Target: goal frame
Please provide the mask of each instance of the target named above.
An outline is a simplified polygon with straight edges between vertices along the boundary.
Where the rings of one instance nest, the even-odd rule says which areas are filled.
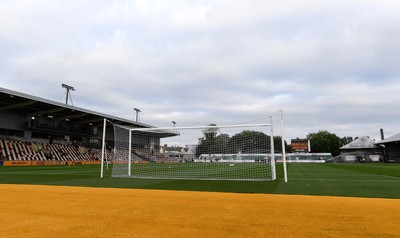
[[[267,162],[271,166],[269,179],[260,179],[260,181],[272,181],[276,180],[276,163],[274,147],[272,118],[271,116],[270,123],[248,124],[242,124],[220,125],[199,126],[169,127],[161,127],[139,128],[121,125],[117,125],[129,131],[128,146],[128,152],[127,171],[128,169],[127,177],[132,177],[132,161],[133,163],[132,154],[132,143],[133,131],[140,131],[144,132],[149,131],[175,131],[177,132],[181,130],[217,130],[225,128],[242,128],[249,129],[253,127],[265,127],[264,133],[268,136],[268,126],[270,130],[269,137],[269,147],[270,153],[265,153],[265,157],[271,159]],[[104,159],[102,159],[102,166],[101,177],[103,177],[103,163]],[[220,179],[223,180],[243,180],[241,179]],[[185,178],[183,179],[196,180],[198,179]],[[180,178],[169,178],[172,179],[182,179]],[[104,126],[105,131],[106,126]],[[256,182],[258,179],[255,179]],[[148,179],[154,179],[150,178]],[[159,178],[154,178],[155,179]]]
[[[175,127],[168,127],[146,128],[130,128],[129,131],[128,157],[128,177],[132,176],[132,149],[132,137],[133,131],[140,131],[144,132],[149,131],[160,131],[177,130],[175,131],[184,130],[193,130],[197,129],[202,130],[213,129],[218,130],[222,128],[240,128],[263,127],[270,127],[270,145],[271,151],[270,156],[272,157],[271,164],[271,180],[276,180],[276,172],[275,161],[273,141],[272,120],[271,123],[251,124],[244,124],[226,125],[204,126],[197,126]]]

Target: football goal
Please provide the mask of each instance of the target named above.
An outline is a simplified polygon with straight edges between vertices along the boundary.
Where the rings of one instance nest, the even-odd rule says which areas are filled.
[[[112,177],[142,178],[151,179],[221,180],[267,181],[276,179],[275,163],[272,126],[268,124],[213,125],[205,126],[181,127],[149,128],[135,128],[114,124],[114,150],[112,162]]]

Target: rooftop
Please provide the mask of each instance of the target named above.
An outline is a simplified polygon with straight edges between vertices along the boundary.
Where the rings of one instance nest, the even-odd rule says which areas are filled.
[[[379,148],[379,146],[374,143],[376,142],[367,136],[362,136],[343,146],[339,149],[352,149],[369,148]]]

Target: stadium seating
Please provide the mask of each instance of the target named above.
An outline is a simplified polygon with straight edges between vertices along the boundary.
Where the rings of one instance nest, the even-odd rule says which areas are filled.
[[[46,160],[46,158],[44,154],[38,151],[35,151],[31,149],[30,143],[22,142],[23,141],[7,140],[0,140],[0,142],[3,159],[8,160],[20,160],[24,161],[29,160]]]
[[[64,161],[73,161],[77,162],[82,161],[93,161],[101,159],[101,149],[95,149],[89,150],[85,147],[81,146],[76,147],[72,145],[60,144],[50,144],[34,142],[25,142],[17,140],[13,140],[0,140],[0,157],[2,160],[25,161],[34,161],[32,160],[41,161],[49,160]],[[108,158],[111,158],[111,153],[109,150],[107,153]]]
[[[96,161],[101,160],[101,149],[95,148],[88,149],[82,146],[74,146],[69,144],[55,143],[50,144],[39,141],[28,141],[30,142],[14,139],[10,139],[6,140],[0,140],[0,160],[21,161],[52,161],[69,162]],[[146,148],[135,148],[132,152],[132,159],[134,163],[162,162],[176,162],[176,158],[172,160],[159,152],[154,150],[150,150]],[[112,150],[107,150],[106,158],[111,161],[112,155]]]
[[[145,148],[137,148],[133,150],[133,161],[137,161],[158,162],[168,162],[165,158],[165,156],[154,150],[150,150]]]

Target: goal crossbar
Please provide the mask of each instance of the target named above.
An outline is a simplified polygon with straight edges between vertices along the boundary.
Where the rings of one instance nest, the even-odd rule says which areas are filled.
[[[268,123],[263,123],[265,124],[239,124],[215,126],[196,126],[176,127],[157,127],[147,128],[143,128],[125,127],[128,129],[132,131],[153,131],[172,130],[181,130],[200,129],[212,129],[231,128],[251,127],[267,127],[272,125]]]

